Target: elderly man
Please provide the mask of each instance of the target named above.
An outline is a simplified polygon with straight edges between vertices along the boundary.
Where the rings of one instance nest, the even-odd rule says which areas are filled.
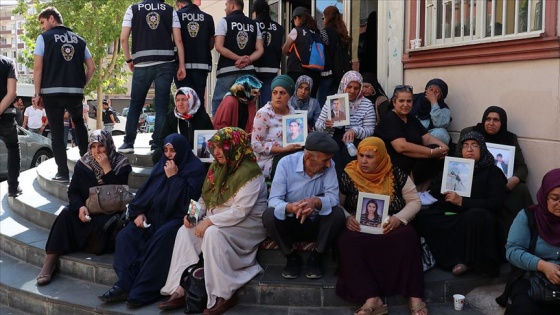
[[[339,194],[338,183],[334,163],[331,159],[338,150],[338,145],[327,133],[313,132],[308,135],[305,144],[305,150],[284,157],[280,160],[273,180],[268,203],[269,207],[263,215],[263,222],[270,236],[279,246],[283,253],[287,258],[287,262],[282,274],[283,278],[291,279],[299,277],[301,261],[299,254],[292,247],[293,242],[303,240],[316,242],[316,247],[311,254],[307,262],[306,271],[306,277],[310,279],[317,279],[323,277],[323,254],[328,250],[335,240],[345,222],[345,217],[342,208],[338,206],[339,200]]]

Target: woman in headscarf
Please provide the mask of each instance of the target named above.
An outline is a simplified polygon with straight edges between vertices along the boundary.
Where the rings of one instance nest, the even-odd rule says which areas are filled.
[[[253,131],[253,121],[257,110],[256,99],[262,86],[261,82],[253,76],[249,75],[245,75],[238,78],[232,86],[229,92],[225,96],[220,105],[213,119],[213,129],[218,130],[225,127],[237,127],[243,129],[249,134]]]
[[[531,206],[525,211],[520,211],[511,226],[506,246],[506,257],[509,262],[516,267],[526,271],[526,275],[530,272],[542,272],[552,284],[560,285],[560,240],[560,169],[555,169],[550,171],[543,177],[542,184],[537,193],[538,204]],[[513,284],[510,296],[512,303],[507,306],[505,314],[510,315],[534,314],[547,315],[558,314],[558,306],[548,306],[534,301],[528,296],[529,282],[526,277],[522,277]],[[528,214],[534,216],[537,234],[537,239],[534,252],[529,251],[531,235],[528,218]]]
[[[117,275],[118,280],[111,289],[98,298],[104,302],[118,302],[126,300],[128,305],[133,308],[142,306],[153,302],[160,298],[159,291],[166,281],[161,275],[167,273],[169,269],[175,237],[183,222],[183,218],[187,211],[188,205],[191,199],[198,200],[206,173],[202,162],[194,155],[185,137],[178,134],[171,134],[165,138],[163,146],[163,153],[165,157],[154,166],[148,179],[138,190],[135,197],[128,206],[128,214],[131,221],[118,233],[113,266]]]
[[[292,153],[301,149],[301,144],[290,144],[284,147],[283,144],[283,130],[282,117],[286,115],[296,114],[294,108],[289,105],[289,100],[294,91],[294,81],[287,75],[280,75],[273,79],[271,86],[272,90],[272,98],[270,102],[258,110],[254,119],[253,128],[251,135],[251,144],[257,159],[257,161],[265,177],[272,179],[273,173],[273,169],[280,157]]]
[[[375,74],[370,72],[368,72],[363,74],[363,87],[362,89],[364,97],[368,98],[374,106],[376,113],[376,124],[379,124],[382,116],[383,116],[392,109],[391,104],[381,85],[379,83]]]
[[[267,190],[262,173],[257,163],[251,147],[248,134],[236,127],[226,127],[218,131],[209,141],[210,150],[215,159],[211,166],[204,184],[201,201],[201,213],[206,213],[206,217],[196,225],[191,224],[186,215],[183,221],[184,225],[177,234],[170,268],[165,286],[161,290],[162,295],[171,295],[169,300],[158,307],[163,310],[181,307],[185,305],[184,290],[179,284],[181,276],[186,267],[197,263],[201,252],[203,253],[206,290],[208,294],[207,310],[203,314],[221,314],[236,304],[235,291],[263,270],[256,261],[258,244],[264,240],[266,235],[261,219],[262,214],[267,206]]]
[[[515,146],[515,154],[512,177],[508,178],[508,181],[506,185],[507,191],[504,211],[500,217],[503,222],[505,227],[503,238],[507,237],[508,230],[515,217],[520,210],[526,208],[534,203],[526,182],[528,174],[528,168],[524,158],[523,153],[519,144],[517,135],[508,130],[508,120],[506,111],[500,107],[496,106],[490,106],[484,112],[481,123],[479,123],[475,126],[465,128],[461,132],[461,136],[473,130],[478,132],[484,136],[485,142],[511,146]]]
[[[484,138],[480,133],[472,131],[462,136],[458,144],[461,148],[462,158],[474,160],[474,172],[472,176],[470,197],[462,197],[454,191],[446,191],[443,195],[439,194],[441,190],[441,181],[437,181],[432,192],[439,200],[427,209],[421,211],[414,223],[418,230],[420,235],[425,237],[428,245],[438,264],[444,269],[451,270],[454,275],[459,276],[472,268],[481,275],[493,277],[499,275],[499,265],[503,258],[504,243],[500,239],[500,228],[504,228],[496,218],[504,206],[506,180],[502,171],[495,165],[492,155],[488,150]]]
[[[413,98],[413,106],[410,113],[419,119],[421,123],[428,131],[431,135],[440,140],[448,146],[450,142],[450,137],[446,128],[448,127],[451,120],[451,112],[445,100],[448,94],[448,86],[443,80],[435,78],[431,80],[426,84],[425,91],[422,93],[415,94]]]
[[[310,96],[313,85],[313,81],[310,76],[305,75],[301,75],[297,80],[295,84],[296,91],[294,95],[290,98],[289,103],[295,110],[302,110],[307,111],[308,126],[314,127],[316,121],[319,117],[321,110],[321,106],[317,99],[313,98]]]
[[[173,133],[177,133],[183,135],[187,140],[190,147],[194,147],[194,130],[210,130],[214,129],[212,122],[209,116],[203,106],[201,106],[201,101],[199,97],[193,89],[188,87],[180,87],[175,94],[175,108],[165,116],[164,124],[162,125],[156,146],[157,147],[152,154],[152,160],[154,165],[160,160],[162,153],[163,140],[169,135]]]
[[[380,296],[401,295],[408,298],[411,310],[413,315],[428,315],[426,304],[421,300],[424,296],[424,282],[419,241],[414,228],[409,224],[419,210],[421,205],[414,184],[407,174],[392,164],[383,141],[376,137],[370,137],[361,141],[358,147],[358,159],[347,164],[342,175],[340,191],[343,196],[341,201],[350,213],[346,213],[346,228],[339,238],[339,253],[340,261],[336,291],[337,295],[351,302],[365,304],[355,313],[359,315],[372,314],[387,314],[387,305],[383,304]],[[360,223],[355,218],[356,212],[362,210],[357,208],[359,191],[390,196],[389,216],[382,224],[383,234],[360,233]]]
[[[315,125],[316,130],[326,132],[332,135],[339,145],[339,152],[333,158],[338,176],[340,177],[346,164],[356,157],[350,156],[346,147],[347,144],[352,143],[356,148],[361,140],[374,135],[376,118],[375,110],[372,104],[367,98],[363,97],[362,90],[363,79],[360,73],[356,71],[349,71],[343,76],[338,89],[338,94],[348,93],[349,104],[350,110],[349,115],[350,124],[342,127],[333,127],[334,119],[328,119],[328,111],[331,106],[323,106],[320,116]]]
[[[122,154],[117,152],[110,133],[103,130],[94,130],[90,136],[88,150],[75,165],[72,179],[68,188],[69,205],[63,209],[54,222],[49,235],[45,249],[47,254],[41,271],[37,279],[37,285],[45,285],[49,283],[58,264],[58,256],[83,250],[87,252],[100,253],[104,251],[105,245],[112,248],[112,244],[99,244],[105,223],[110,219],[112,215],[104,214],[91,215],[85,205],[89,194],[89,188],[102,185],[122,184],[127,185],[128,177],[132,170],[127,158]]]

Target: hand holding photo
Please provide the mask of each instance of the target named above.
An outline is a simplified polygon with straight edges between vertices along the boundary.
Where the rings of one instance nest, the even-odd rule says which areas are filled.
[[[350,113],[348,93],[339,94],[328,96],[327,99],[326,106],[329,106],[327,113],[328,113],[328,119],[333,121],[333,127],[344,126],[351,124],[349,119]]]
[[[503,172],[509,180],[513,175],[514,164],[515,156],[515,146],[502,145],[493,143],[487,143],[487,147],[493,156],[495,161],[495,165],[499,167]]]
[[[455,158],[447,156],[445,158],[443,175],[441,189],[442,194],[447,191],[453,191],[463,197],[470,197],[472,185],[472,180],[474,169],[474,160],[471,159]]]
[[[284,147],[290,144],[297,144],[304,145],[306,140],[308,131],[306,113],[297,113],[299,114],[288,115],[282,116],[283,133],[283,145]]]
[[[356,211],[356,219],[360,224],[360,231],[365,233],[376,234],[382,234],[383,232],[382,222],[388,221],[389,218],[388,213],[389,203],[390,197],[386,195],[382,195],[360,192],[359,191],[358,199],[358,203]]]
[[[196,156],[203,162],[213,162],[214,160],[213,156],[210,153],[208,146],[208,140],[218,131],[214,130],[194,130],[194,140],[195,138],[194,144],[193,151]]]

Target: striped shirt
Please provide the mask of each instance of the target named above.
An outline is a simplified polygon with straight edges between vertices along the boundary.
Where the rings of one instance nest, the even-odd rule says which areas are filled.
[[[367,98],[363,97],[359,100],[354,102],[350,102],[350,124],[344,127],[346,131],[350,129],[354,130],[356,139],[363,139],[374,135],[375,128],[376,114],[372,103]],[[332,135],[334,132],[334,128],[329,128],[325,127],[325,121],[328,117],[328,112],[329,106],[323,106],[321,113],[315,124],[316,130],[326,132]]]

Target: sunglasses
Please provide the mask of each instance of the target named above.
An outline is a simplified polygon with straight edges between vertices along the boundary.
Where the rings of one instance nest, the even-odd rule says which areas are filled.
[[[398,85],[395,87],[395,91],[400,90],[405,90],[411,92],[413,92],[413,87],[409,85]]]

